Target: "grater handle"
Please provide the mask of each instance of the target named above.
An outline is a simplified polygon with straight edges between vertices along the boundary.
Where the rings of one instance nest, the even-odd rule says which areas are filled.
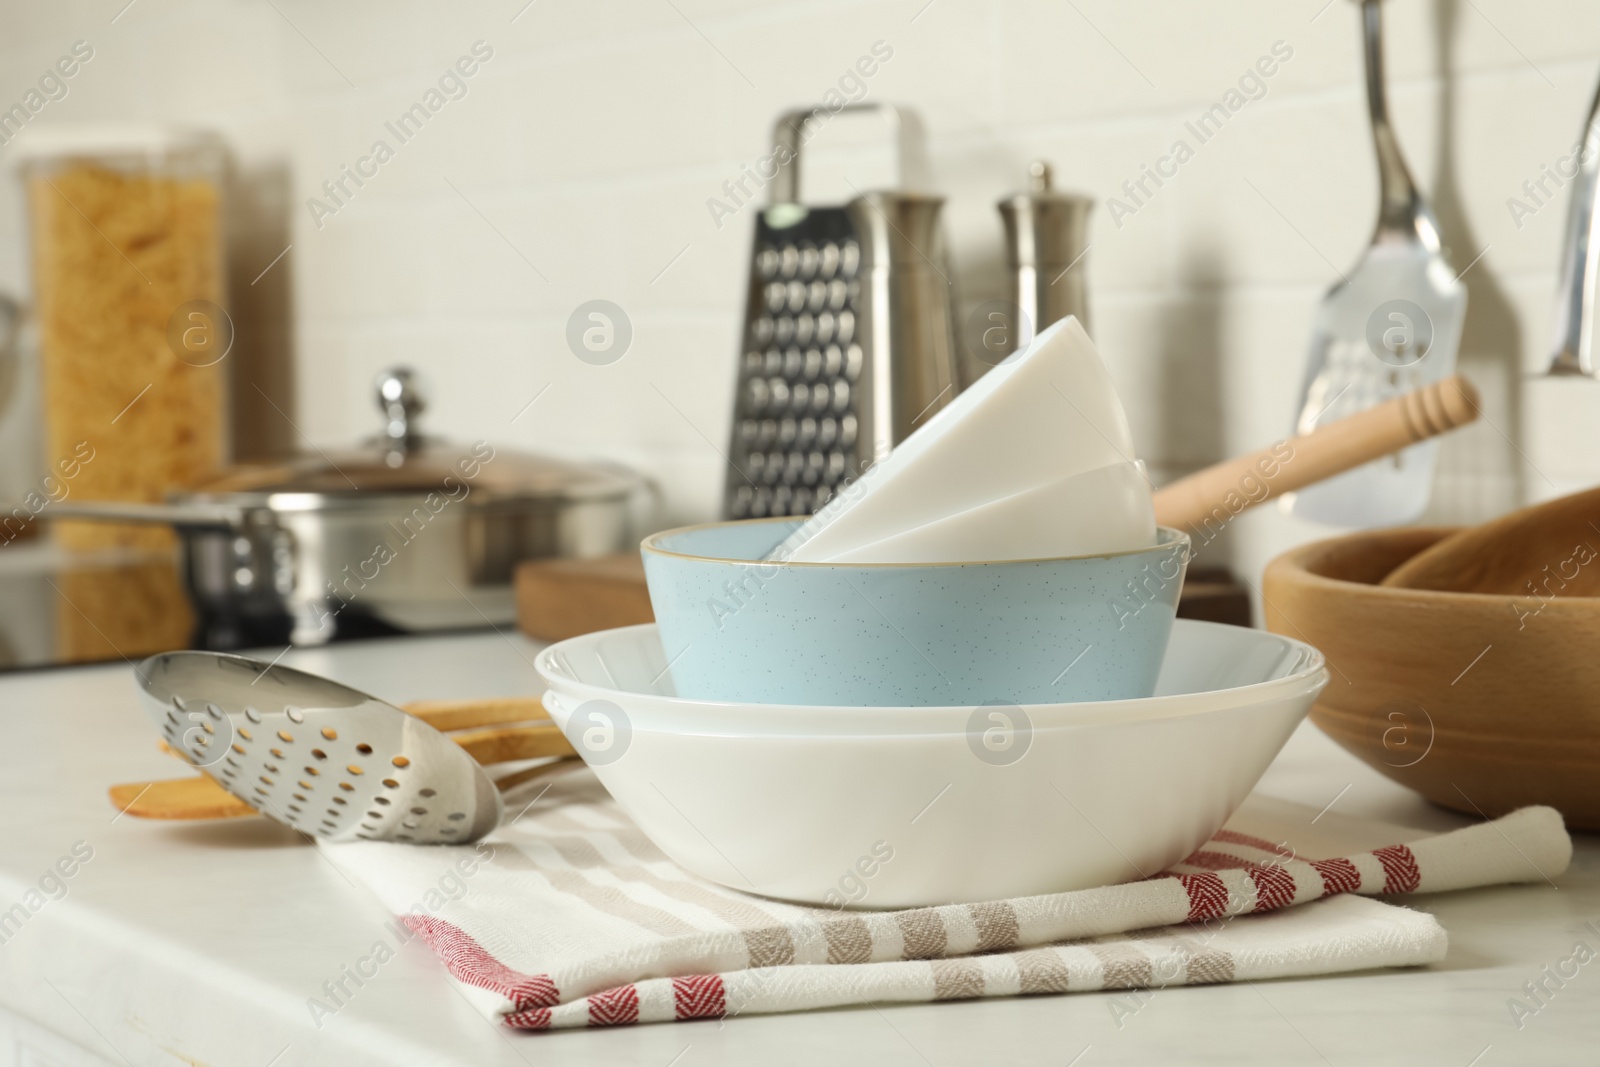
[[[921,186],[926,167],[923,131],[920,119],[915,111],[883,102],[847,104],[836,111],[820,106],[792,110],[781,115],[775,124],[773,133],[774,155],[779,164],[770,186],[772,204],[798,203],[800,195],[799,169],[802,146],[807,138],[803,131],[818,115],[825,119],[837,114],[874,112],[882,116],[896,144],[897,186],[902,189],[915,189]]]

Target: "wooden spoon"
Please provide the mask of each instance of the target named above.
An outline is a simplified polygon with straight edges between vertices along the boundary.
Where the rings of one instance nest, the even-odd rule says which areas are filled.
[[[1448,535],[1395,568],[1379,584],[1394,587],[1540,598],[1600,596],[1600,492],[1597,488],[1511,512],[1501,518]]]
[[[489,700],[414,702],[401,707],[436,728],[447,731],[476,726],[502,726],[452,735],[454,739],[483,765],[535,758],[576,756],[574,750],[548,718],[538,698],[509,698]],[[110,797],[119,811],[143,818],[191,820],[224,819],[260,814],[254,808],[230,794],[208,775],[189,778],[119,784],[109,788]],[[523,722],[543,720],[536,725],[506,728],[502,724]],[[503,788],[515,783],[502,778],[498,783]],[[521,781],[525,774],[511,776]],[[172,752],[163,741],[162,749]]]

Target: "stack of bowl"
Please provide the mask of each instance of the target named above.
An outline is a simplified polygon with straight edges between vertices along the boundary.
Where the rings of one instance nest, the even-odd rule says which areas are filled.
[[[1321,654],[1292,638],[1173,618],[1188,546],[1184,534],[1164,530],[1156,547],[1102,556],[967,564],[896,565],[763,562],[795,520],[714,524],[659,534],[644,542],[646,572],[659,623],[586,635],[544,649],[535,663],[548,684],[545,705],[621,806],[668,856],[687,870],[736,889],[828,906],[908,907],[1057,892],[1153,876],[1210,838],[1248,793],[1327,682]]]

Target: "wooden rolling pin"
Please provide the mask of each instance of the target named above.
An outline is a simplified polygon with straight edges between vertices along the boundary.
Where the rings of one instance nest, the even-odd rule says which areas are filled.
[[[1479,395],[1470,382],[1458,374],[1366,410],[1252,453],[1221,462],[1155,491],[1153,499],[1158,524],[1185,529],[1196,535],[1211,534],[1240,512],[1287,492],[1303,488],[1477,420],[1479,413]]]

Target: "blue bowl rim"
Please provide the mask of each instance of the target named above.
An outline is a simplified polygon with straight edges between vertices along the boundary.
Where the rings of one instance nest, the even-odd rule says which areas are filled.
[[[742,567],[765,566],[793,568],[908,569],[929,569],[949,567],[983,567],[1046,563],[1124,557],[1181,547],[1187,560],[1192,554],[1191,538],[1187,532],[1173,527],[1157,525],[1158,540],[1155,545],[1109,552],[1100,552],[1068,556],[982,561],[924,563],[867,563],[788,561],[757,559],[736,559],[698,555],[661,548],[655,542],[661,539],[698,530],[759,523],[792,523],[804,516],[779,516],[754,519],[732,520],[693,524],[657,532],[645,537],[640,544],[640,553],[700,562],[733,565]]]

